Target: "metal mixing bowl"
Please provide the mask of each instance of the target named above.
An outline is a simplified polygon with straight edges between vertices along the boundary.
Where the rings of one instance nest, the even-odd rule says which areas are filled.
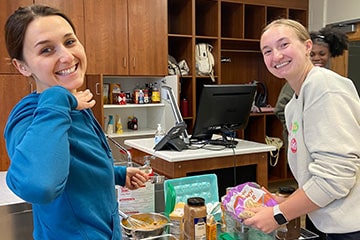
[[[130,236],[136,239],[141,239],[149,237],[158,236],[164,233],[166,229],[166,228],[169,224],[169,219],[165,216],[161,214],[157,213],[139,213],[137,214],[132,214],[131,217],[139,220],[144,222],[149,225],[148,226],[144,228],[133,228],[130,223],[126,219],[122,219],[121,222],[121,226],[126,235]]]

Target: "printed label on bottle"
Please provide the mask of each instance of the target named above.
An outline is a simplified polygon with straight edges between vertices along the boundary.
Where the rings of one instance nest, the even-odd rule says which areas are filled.
[[[152,102],[157,103],[159,103],[161,101],[160,96],[160,92],[159,91],[155,91],[153,92],[152,93]]]
[[[195,236],[195,240],[206,240],[206,217],[202,218],[194,218]]]

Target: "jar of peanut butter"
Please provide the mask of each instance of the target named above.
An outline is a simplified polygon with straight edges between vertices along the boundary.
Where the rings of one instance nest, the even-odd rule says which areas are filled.
[[[206,240],[206,221],[207,213],[204,199],[200,197],[192,197],[187,199],[187,203],[184,208],[184,226],[183,224],[184,230],[184,239],[187,240]]]

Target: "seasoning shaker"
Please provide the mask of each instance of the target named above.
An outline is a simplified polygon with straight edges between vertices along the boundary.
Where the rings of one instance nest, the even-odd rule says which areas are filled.
[[[192,197],[187,199],[187,203],[184,208],[184,217],[183,219],[184,223],[183,228],[184,226],[184,240],[206,240],[206,224],[207,212],[204,198],[198,197]]]

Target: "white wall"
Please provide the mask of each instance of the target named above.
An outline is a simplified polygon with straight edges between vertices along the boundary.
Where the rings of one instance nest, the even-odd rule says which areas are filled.
[[[358,0],[326,0],[327,2],[327,16],[326,23],[334,23],[351,20],[356,19],[360,19],[360,1]]]
[[[318,30],[327,24],[341,22],[358,19],[360,20],[360,0],[309,0],[309,29],[310,31],[314,30]]]
[[[320,29],[327,24],[324,22],[326,21],[326,17],[325,13],[326,13],[324,5],[327,0],[309,0],[309,31],[316,31]]]

